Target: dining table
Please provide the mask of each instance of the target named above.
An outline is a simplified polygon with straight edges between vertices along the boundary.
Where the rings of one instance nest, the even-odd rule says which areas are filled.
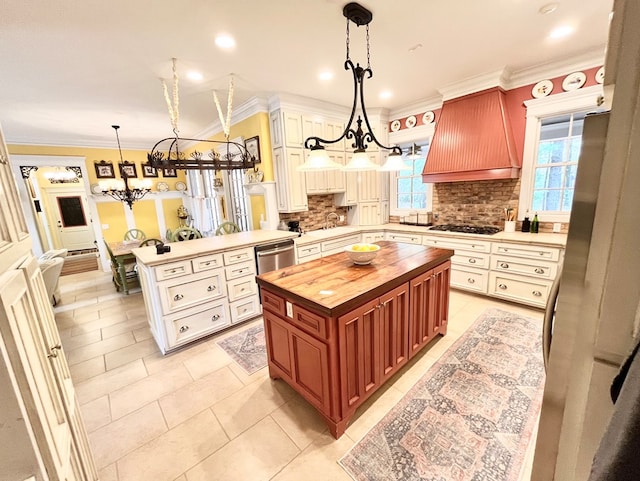
[[[129,240],[125,241],[113,242],[108,243],[116,262],[119,279],[124,292],[127,296],[129,293],[126,271],[126,265],[128,264],[135,263],[136,258],[132,251],[135,248],[139,247],[142,242],[141,240]]]

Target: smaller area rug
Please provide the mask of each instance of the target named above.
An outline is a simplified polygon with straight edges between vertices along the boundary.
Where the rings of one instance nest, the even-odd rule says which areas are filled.
[[[392,410],[339,461],[354,480],[453,481],[517,481],[540,408],[544,383],[544,371],[541,350],[541,321],[497,309],[487,309],[469,329],[427,372]]]
[[[217,341],[217,344],[229,354],[248,374],[252,374],[267,365],[266,346],[263,324],[259,324],[239,332],[227,338]]]

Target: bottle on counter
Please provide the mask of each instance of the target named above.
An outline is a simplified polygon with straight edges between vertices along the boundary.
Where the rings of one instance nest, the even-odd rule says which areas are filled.
[[[533,233],[538,233],[539,227],[539,222],[538,217],[536,212],[532,221],[531,220],[530,232]]]
[[[526,233],[530,232],[531,224],[528,211],[527,211],[523,220],[522,224],[521,231]]]

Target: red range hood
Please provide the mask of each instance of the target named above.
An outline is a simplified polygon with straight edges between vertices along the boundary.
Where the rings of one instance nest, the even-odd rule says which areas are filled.
[[[517,156],[513,135],[505,105],[505,92],[500,87],[495,87],[444,102],[427,157],[425,167],[422,174],[423,182],[444,182],[519,178],[521,164]]]

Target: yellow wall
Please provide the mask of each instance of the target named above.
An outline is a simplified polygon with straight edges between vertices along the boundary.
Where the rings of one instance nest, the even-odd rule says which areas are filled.
[[[108,242],[113,242],[122,241],[125,233],[128,229],[123,208],[128,208],[128,206],[120,202],[113,202],[97,203],[96,207],[101,224],[106,224],[110,227],[102,232],[103,238]]]
[[[179,219],[177,215],[177,210],[183,203],[181,199],[165,199],[162,201],[164,220],[165,218],[165,224],[167,228],[172,231],[176,229],[179,225]],[[167,232],[161,234],[164,239]]]

